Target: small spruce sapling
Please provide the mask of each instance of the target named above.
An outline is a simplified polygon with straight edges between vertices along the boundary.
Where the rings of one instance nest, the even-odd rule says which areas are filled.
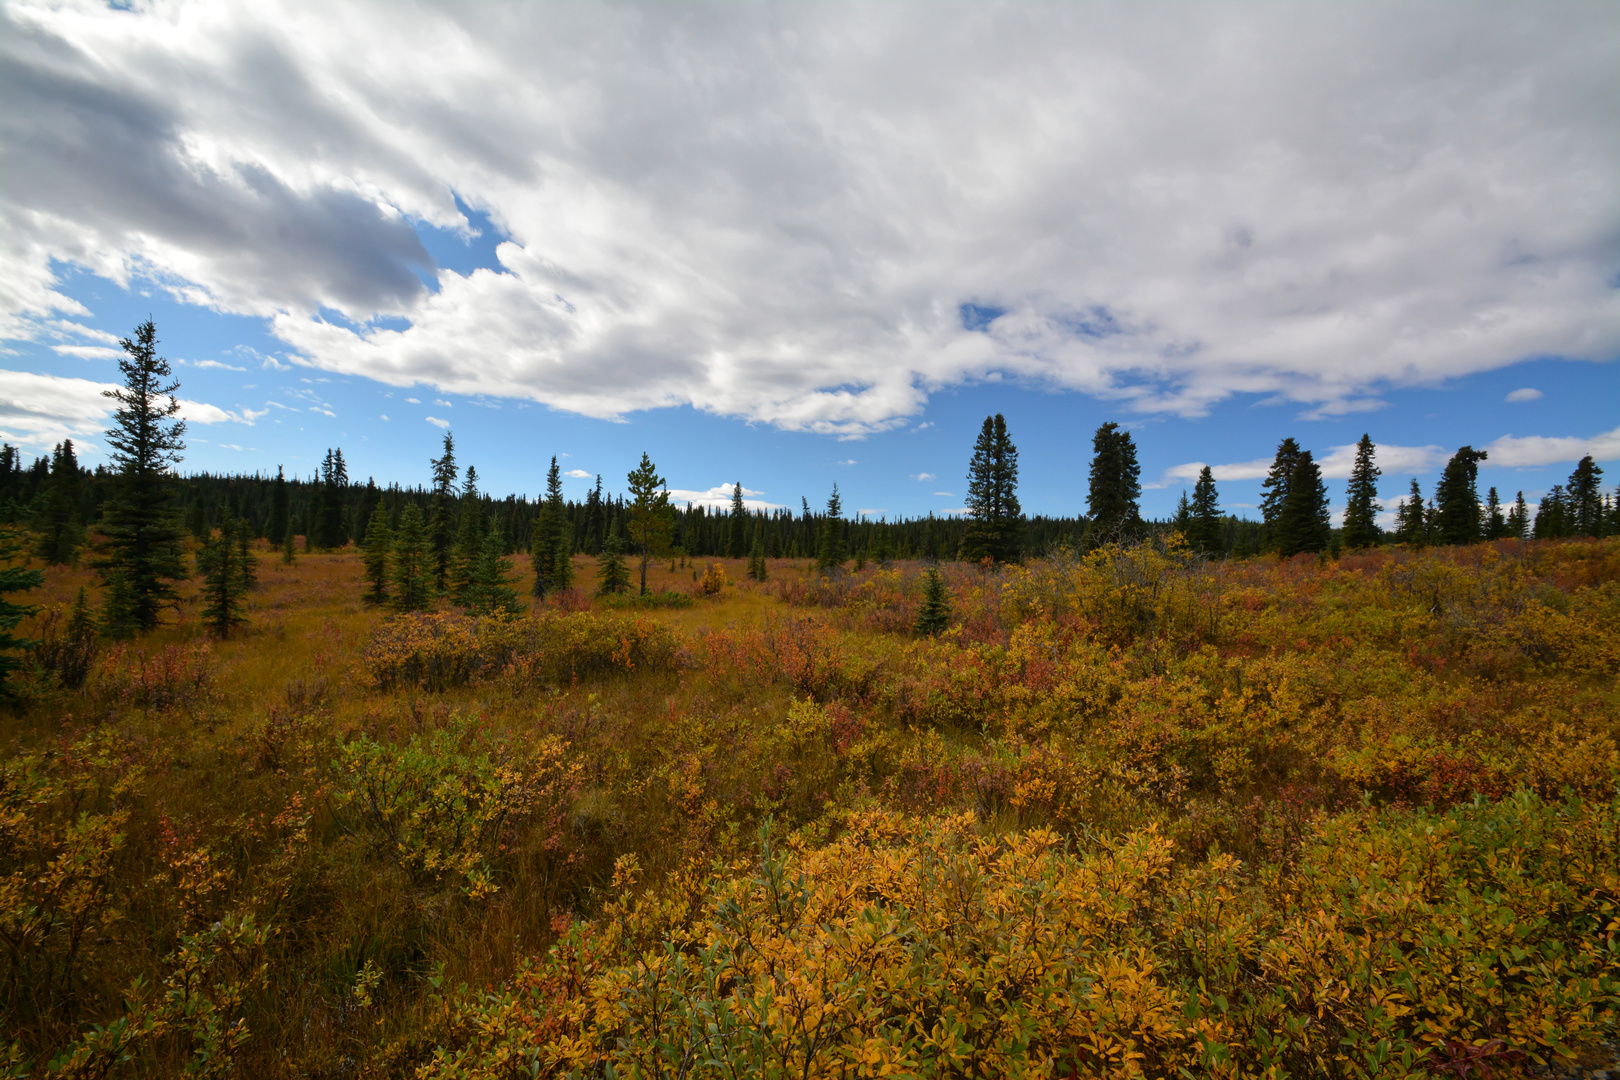
[[[948,629],[950,617],[950,604],[947,589],[937,567],[930,567],[926,574],[924,596],[915,626],[916,634],[930,636],[936,636]]]

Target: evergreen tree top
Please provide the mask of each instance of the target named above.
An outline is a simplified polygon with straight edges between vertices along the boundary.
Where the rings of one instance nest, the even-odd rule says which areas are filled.
[[[175,393],[181,384],[173,375],[168,360],[156,354],[155,324],[149,319],[136,328],[135,337],[119,340],[126,355],[117,361],[126,384],[102,393],[117,402],[113,425],[105,434],[116,470],[141,476],[164,472],[181,460],[186,423],[175,418],[181,409]]]

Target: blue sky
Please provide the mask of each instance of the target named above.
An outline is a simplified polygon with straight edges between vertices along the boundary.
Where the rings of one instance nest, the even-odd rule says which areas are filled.
[[[151,314],[189,402],[189,470],[311,472],[328,446],[342,446],[356,476],[421,483],[446,423],[489,491],[535,492],[554,453],[580,495],[599,471],[613,490],[645,449],[681,497],[721,499],[735,479],[761,504],[821,503],[836,480],[849,510],[906,516],[960,507],[970,445],[986,413],[1005,412],[1019,448],[1027,513],[1080,513],[1092,430],[1112,418],[1137,435],[1148,515],[1166,515],[1200,463],[1214,464],[1226,505],[1255,504],[1264,462],[1289,434],[1343,473],[1346,447],[1367,430],[1383,448],[1384,494],[1398,499],[1414,474],[1429,488],[1445,456],[1464,443],[1491,449],[1480,483],[1535,498],[1591,452],[1620,478],[1620,138],[1603,106],[1620,88],[1620,22],[1612,5],[1233,7],[1054,5],[962,9],[948,26],[920,7],[434,7],[254,8],[158,3],[136,10],[0,6],[0,73],[11,108],[0,129],[0,435],[36,453],[69,434],[97,461],[98,385],[115,380],[114,340]]]

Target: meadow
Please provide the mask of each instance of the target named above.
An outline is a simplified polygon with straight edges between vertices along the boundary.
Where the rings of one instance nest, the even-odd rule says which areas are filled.
[[[661,606],[566,593],[521,616],[395,615],[365,605],[359,554],[262,555],[245,629],[220,642],[203,631],[192,581],[175,622],[128,642],[74,638],[66,613],[89,571],[50,567],[23,633],[42,642],[5,716],[0,784],[0,1075],[64,1077],[998,1077],[1358,1077],[1531,1075],[1594,1061],[1620,1014],[1620,539],[1487,543],[1468,547],[1208,561],[1171,538],[1004,567],[945,563],[952,627],[935,638],[914,633],[926,568],[902,561],[823,578],[806,561],[770,560],[767,581],[749,581],[742,560],[654,566]]]

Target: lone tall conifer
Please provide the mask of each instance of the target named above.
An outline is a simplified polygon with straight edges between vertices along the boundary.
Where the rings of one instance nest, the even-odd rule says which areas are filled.
[[[639,591],[642,596],[647,594],[647,572],[650,562],[667,550],[671,530],[669,495],[649,456],[644,451],[640,464],[627,476],[631,497],[629,531],[631,542],[635,545],[639,562]]]
[[[1357,452],[1347,490],[1347,499],[1342,531],[1342,543],[1345,548],[1358,549],[1375,546],[1379,540],[1379,528],[1376,523],[1377,499],[1377,481],[1382,472],[1375,464],[1375,445],[1365,432],[1357,445]]]
[[[219,638],[227,638],[232,629],[247,622],[243,609],[246,594],[255,577],[255,558],[244,542],[247,526],[226,504],[222,511],[218,536],[209,539],[198,552],[198,563],[204,577],[202,620]]]
[[[1217,491],[1211,468],[1206,465],[1201,469],[1192,497],[1186,534],[1188,542],[1195,550],[1210,554],[1219,554],[1222,548],[1222,534]]]
[[[748,521],[748,515],[743,499],[743,491],[740,481],[734,484],[728,528],[727,554],[732,558],[739,558],[743,556],[747,541],[746,529]]]
[[[968,519],[961,550],[961,558],[975,562],[989,556],[996,563],[1015,562],[1022,551],[1022,510],[1016,494],[1018,471],[1018,452],[1011,440],[1002,413],[985,419],[970,462],[966,503]]]
[[[447,431],[444,437],[442,456],[430,460],[432,475],[432,503],[426,526],[426,534],[430,552],[431,572],[434,587],[442,591],[447,588],[454,544],[454,520],[457,495],[455,486],[459,472],[455,457],[452,433]]]
[[[1262,550],[1270,551],[1279,549],[1280,522],[1289,492],[1289,484],[1302,454],[1301,448],[1291,436],[1282,440],[1275,454],[1273,463],[1263,484],[1260,507],[1262,516],[1261,537]]]
[[[826,510],[821,522],[817,548],[817,566],[820,571],[826,572],[841,568],[848,556],[845,535],[845,524],[842,518],[841,497],[835,483],[826,505]]]
[[[1588,454],[1583,457],[1569,478],[1566,490],[1571,535],[1597,537],[1604,535],[1603,493],[1601,487],[1602,469],[1597,466],[1592,456]]]
[[[1301,451],[1295,461],[1294,469],[1287,482],[1287,496],[1275,524],[1276,548],[1281,557],[1287,558],[1297,554],[1321,552],[1328,547],[1331,537],[1331,528],[1325,484],[1310,451]]]
[[[401,515],[400,522],[392,547],[392,562],[393,605],[396,611],[409,612],[426,608],[432,588],[432,557],[419,508],[414,503],[407,506]]]
[[[1487,459],[1487,452],[1474,450],[1471,446],[1463,446],[1450,459],[1436,488],[1437,512],[1435,522],[1435,539],[1442,544],[1466,545],[1478,541],[1481,536],[1481,512],[1477,489],[1478,462]]]
[[[169,471],[181,458],[185,425],[175,393],[179,387],[167,360],[156,354],[155,326],[150,319],[136,328],[135,337],[120,340],[126,355],[118,361],[125,385],[104,394],[116,401],[113,427],[106,432],[112,466],[117,475],[101,528],[106,541],[95,564],[108,582],[103,623],[115,635],[147,630],[157,624],[162,607],[177,603],[178,595],[173,583],[186,575],[181,529],[173,508]]]
[[[1088,503],[1089,524],[1088,537],[1092,546],[1139,533],[1142,528],[1139,505],[1140,491],[1140,469],[1132,436],[1115,422],[1106,422],[1096,430],[1093,441],[1094,453],[1090,468]]]
[[[369,602],[381,605],[388,601],[389,569],[393,540],[387,512],[380,497],[371,514],[367,529],[364,547],[365,576],[371,587],[365,598]]]

